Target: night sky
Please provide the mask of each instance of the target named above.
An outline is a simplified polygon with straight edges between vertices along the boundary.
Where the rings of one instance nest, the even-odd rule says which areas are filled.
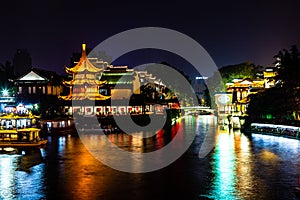
[[[173,29],[181,32],[193,38],[206,49],[216,63],[218,67],[250,61],[258,65],[271,66],[274,61],[273,56],[280,50],[284,48],[289,49],[291,45],[300,43],[300,4],[298,0],[269,1],[201,1],[197,4],[192,4],[187,1],[166,1],[162,2],[148,1],[129,2],[125,1],[67,1],[56,0],[48,1],[15,1],[1,3],[0,16],[1,35],[0,40],[0,63],[11,60],[17,49],[27,49],[32,57],[33,67],[47,69],[63,73],[65,65],[70,65],[70,57],[73,52],[80,52],[82,42],[87,43],[88,48],[93,48],[104,40],[113,35],[132,28],[152,26]],[[151,52],[133,52],[117,60],[112,64],[133,66],[147,62],[160,62],[165,61],[184,70],[185,62],[179,59],[172,59],[168,53],[158,53]]]

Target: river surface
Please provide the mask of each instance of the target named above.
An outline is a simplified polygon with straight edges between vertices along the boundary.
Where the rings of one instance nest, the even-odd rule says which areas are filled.
[[[293,190],[297,185],[300,171],[300,142],[297,140],[257,134],[246,136],[238,130],[234,131],[222,130],[217,132],[217,143],[208,155],[203,158],[199,158],[198,153],[205,136],[210,132],[215,131],[215,119],[211,116],[203,116],[193,117],[189,116],[180,120],[168,131],[161,131],[152,137],[146,139],[141,137],[134,137],[127,134],[110,134],[105,137],[125,151],[145,153],[161,149],[173,139],[176,134],[186,134],[187,130],[192,130],[196,132],[196,136],[192,145],[180,158],[168,166],[153,172],[143,173],[131,173],[119,171],[103,164],[88,151],[83,142],[87,139],[92,139],[100,145],[104,145],[97,134],[90,134],[85,138],[69,135],[57,137],[48,137],[48,143],[46,147],[41,149],[18,149],[18,153],[0,153],[0,198],[5,200],[18,199],[32,200],[41,199],[116,200],[128,199],[133,200],[141,200],[180,199],[184,200],[209,199],[225,200],[244,199],[296,199]],[[137,161],[133,165],[138,166],[141,164]]]

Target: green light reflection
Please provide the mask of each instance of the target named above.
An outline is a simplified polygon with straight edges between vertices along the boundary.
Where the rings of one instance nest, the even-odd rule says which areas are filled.
[[[230,200],[238,199],[237,192],[235,188],[236,182],[236,156],[234,150],[234,140],[232,139],[233,135],[231,134],[220,134],[218,143],[216,147],[215,152],[213,156],[214,163],[212,171],[214,175],[213,182],[212,180],[211,190],[209,194],[209,198],[215,199],[219,199]]]

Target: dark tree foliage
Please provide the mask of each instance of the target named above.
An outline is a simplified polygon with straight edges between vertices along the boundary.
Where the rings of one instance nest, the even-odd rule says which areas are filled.
[[[232,79],[241,79],[248,78],[252,79],[255,78],[257,72],[261,70],[262,70],[262,66],[256,65],[250,62],[245,62],[243,63],[238,64],[234,65],[231,65],[223,67],[219,70],[220,72],[224,83],[231,82],[234,80]]]
[[[10,61],[6,61],[5,64],[0,64],[1,76],[1,82],[6,82],[10,79],[14,78],[14,68],[11,62]]]
[[[14,88],[11,80],[15,78],[14,73],[14,68],[11,62],[10,61],[6,61],[4,64],[0,63],[0,89],[9,89],[9,93],[12,94],[15,92],[15,88]]]
[[[141,87],[141,94],[145,103],[154,103],[158,101],[159,99],[160,93],[155,89],[155,85],[150,83],[146,84],[142,86]]]
[[[170,67],[174,69],[182,75],[187,81],[190,87],[188,88],[187,88],[185,84],[179,81],[169,81],[172,77],[169,72],[168,70],[164,70],[164,68],[154,67],[151,65],[146,67],[146,71],[151,74],[158,79],[160,79],[166,87],[165,88],[162,92],[164,94],[157,94],[155,95],[159,97],[160,100],[162,96],[166,99],[170,99],[181,96],[181,99],[185,99],[186,104],[189,104],[194,105],[196,102],[191,98],[187,95],[193,93],[193,89],[191,85],[191,80],[188,75],[187,75],[181,70],[180,70],[166,62],[162,62],[161,65],[169,66]],[[142,88],[143,90],[148,89],[149,92],[150,90],[150,94],[154,93],[152,92],[148,85],[147,87]],[[186,89],[190,89],[188,92]]]
[[[266,122],[267,121],[274,123],[285,124],[294,124],[299,123],[300,107],[300,56],[296,45],[293,45],[290,51],[284,49],[275,56],[273,57],[277,60],[274,63],[277,70],[277,74],[275,78],[276,82],[276,87],[266,90],[262,93],[258,93],[250,96],[251,101],[250,102],[247,112],[249,116],[249,122],[260,121]]]
[[[293,45],[289,51],[285,49],[284,49],[277,54],[277,55],[273,57],[276,58],[275,64],[278,72],[276,78],[275,76],[276,81],[280,82],[281,84],[280,86],[288,88],[288,87],[292,87],[292,88],[300,86],[300,76],[299,78],[300,72],[300,59],[299,54],[300,56],[298,49],[296,45]]]

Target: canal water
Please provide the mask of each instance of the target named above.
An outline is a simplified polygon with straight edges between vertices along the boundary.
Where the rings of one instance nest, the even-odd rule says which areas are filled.
[[[85,147],[81,137],[68,135],[59,137],[48,137],[48,145],[41,149],[18,149],[17,153],[0,153],[0,198],[5,200],[18,199],[32,200],[39,199],[69,199],[84,200],[89,199],[120,200],[125,199],[136,200],[185,199],[183,200],[210,199],[234,200],[239,199],[296,199],[293,190],[297,185],[300,171],[300,144],[298,140],[255,134],[251,136],[246,136],[238,130],[234,131],[223,130],[218,132],[218,138],[217,143],[210,153],[204,158],[198,158],[199,150],[206,134],[213,130],[215,121],[212,116],[202,116],[194,117],[190,116],[179,121],[168,131],[163,131],[150,138],[145,139],[124,134],[111,134],[107,135],[110,141],[116,144],[124,150],[144,153],[158,149],[170,142],[176,133],[192,127],[196,132],[196,137],[192,145],[178,160],[166,167],[153,172],[143,173],[130,173],[118,171],[107,166],[98,161]]]

